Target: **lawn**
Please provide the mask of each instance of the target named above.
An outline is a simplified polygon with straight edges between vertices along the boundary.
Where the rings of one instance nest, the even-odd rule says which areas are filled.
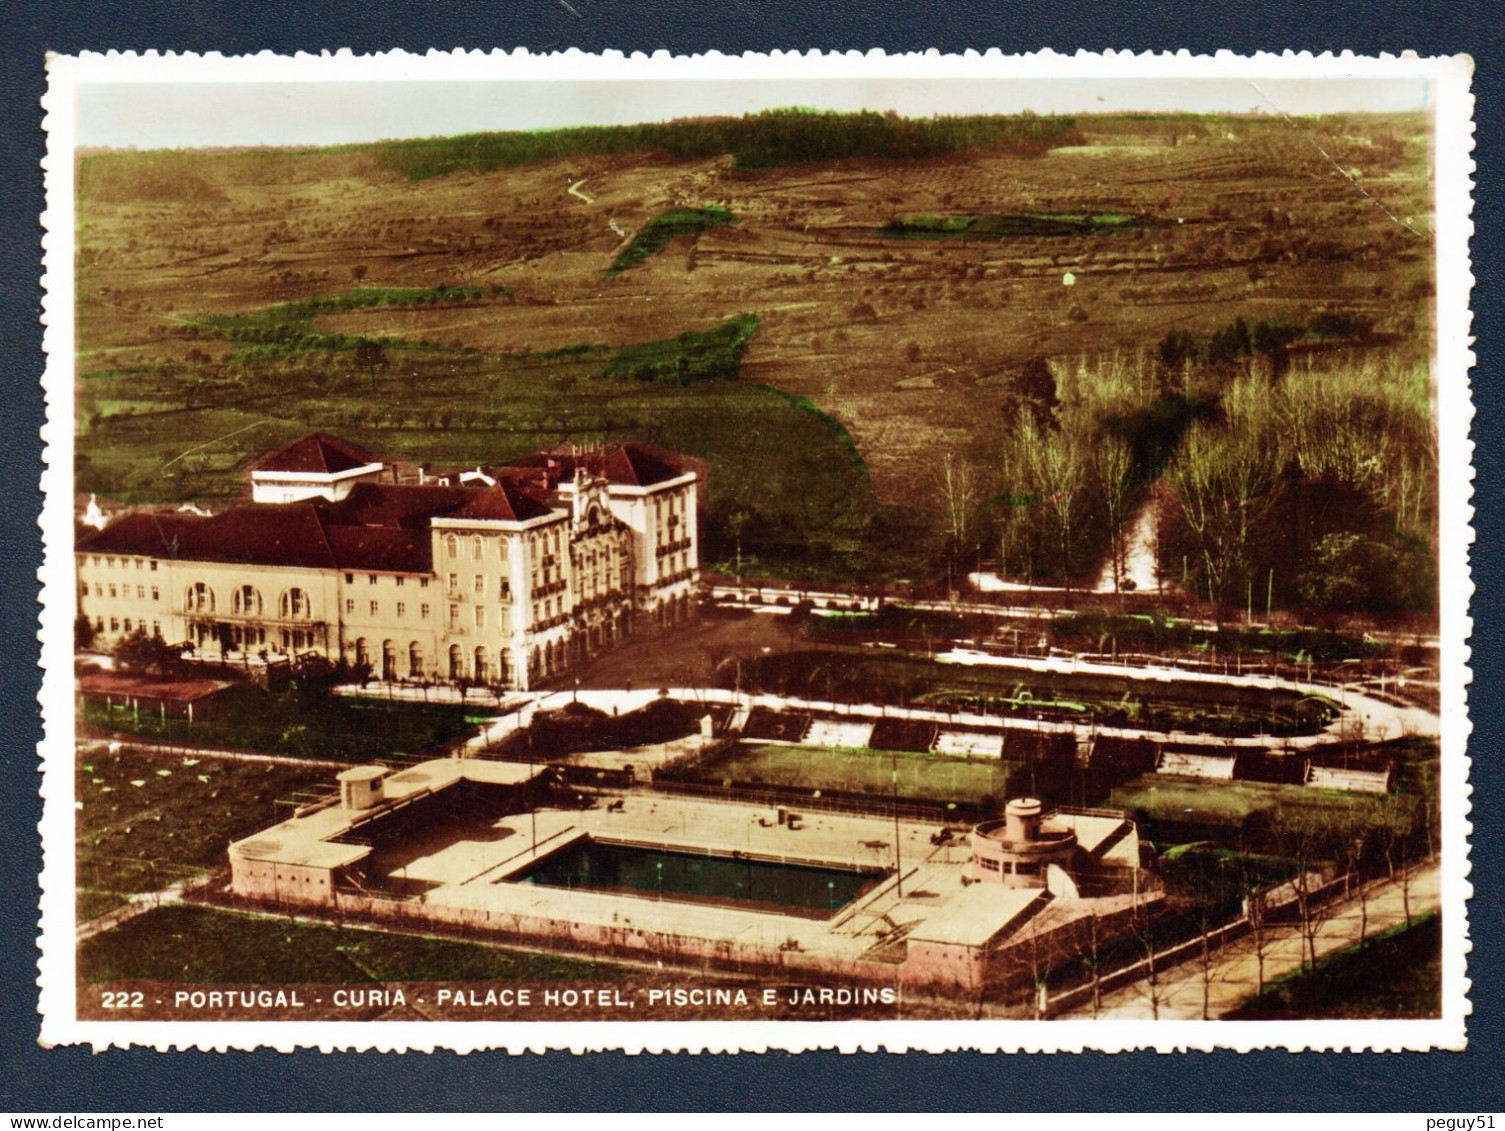
[[[128,748],[118,753],[79,754],[75,783],[79,918],[90,919],[117,906],[130,894],[157,889],[221,863],[229,843],[288,815],[274,803],[300,790],[333,788],[333,771],[260,762],[151,756]]]
[[[145,979],[192,984],[361,984],[400,981],[623,981],[630,976],[626,969],[588,960],[526,953],[464,942],[292,922],[288,920],[187,906],[174,906],[151,911],[79,945],[78,975],[90,984],[130,979]]]
[[[1433,912],[1406,926],[1395,927],[1372,938],[1362,946],[1352,946],[1322,959],[1314,970],[1285,976],[1271,983],[1266,990],[1223,1018],[1233,1020],[1427,1018],[1440,1016],[1441,974],[1441,921]]]
[[[1393,794],[1387,797],[1252,781],[1205,781],[1148,774],[1112,789],[1103,804],[1132,812],[1143,820],[1146,834],[1158,843],[1177,843],[1208,837],[1231,844],[1244,840],[1276,850],[1281,843],[1303,842],[1306,851],[1331,851],[1355,829],[1386,826],[1406,831],[1418,815],[1424,801],[1415,795]]]
[[[852,794],[864,794],[930,801],[943,801],[978,806],[1008,795],[1008,782],[1016,768],[997,760],[983,761],[935,755],[867,749],[744,744],[700,765],[697,776],[706,781],[761,785]]]

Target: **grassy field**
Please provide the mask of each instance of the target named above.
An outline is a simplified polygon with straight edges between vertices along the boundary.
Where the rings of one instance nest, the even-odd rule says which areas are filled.
[[[1360,946],[1351,947],[1323,959],[1314,970],[1284,976],[1224,1019],[1234,1020],[1371,1019],[1438,1017],[1441,1009],[1441,919],[1434,912],[1410,924],[1381,933]]]
[[[670,210],[658,215],[640,230],[606,270],[607,277],[613,277],[654,255],[675,239],[719,227],[736,225],[736,217],[726,209],[713,205],[703,208]]]
[[[463,310],[471,317],[506,317],[506,299],[455,286],[412,292],[370,289],[310,298],[242,315],[206,316],[195,323],[197,363],[97,370],[80,387],[83,427],[79,437],[78,486],[113,498],[141,502],[237,498],[244,466],[260,453],[311,428],[325,429],[390,457],[441,464],[494,465],[560,441],[592,442],[631,437],[685,452],[710,466],[709,537],[720,519],[740,514],[749,555],[792,547],[805,555],[859,554],[879,510],[865,466],[844,427],[800,397],[736,379],[743,356],[760,325],[757,316],[738,315],[705,329],[625,344],[577,343],[538,353],[489,354],[435,339],[429,320]]]
[[[1250,781],[1206,781],[1155,775],[1146,775],[1113,789],[1104,803],[1142,816],[1146,835],[1158,843],[1178,843],[1207,834],[1232,843],[1245,836],[1266,844],[1300,841],[1324,859],[1352,830],[1376,825],[1409,830],[1425,803],[1419,795],[1395,794],[1385,797]]]
[[[879,750],[744,744],[701,764],[697,776],[709,782],[731,782],[839,792],[982,805],[1006,795],[1012,768],[1003,762]]]
[[[299,790],[332,788],[333,767],[329,770],[255,762],[153,756],[126,749],[119,753],[79,754],[75,782],[79,918],[90,919],[118,905],[129,894],[155,890],[224,862],[228,844],[288,815],[274,803]]]
[[[623,968],[588,960],[526,953],[462,942],[290,922],[286,920],[185,906],[158,909],[80,944],[78,960],[79,975],[88,984],[138,978],[182,983],[361,984],[395,981],[623,981],[631,975]]]

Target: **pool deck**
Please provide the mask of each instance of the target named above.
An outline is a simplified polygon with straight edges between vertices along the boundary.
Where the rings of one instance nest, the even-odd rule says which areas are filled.
[[[962,890],[967,849],[962,845],[935,847],[928,840],[938,826],[901,820],[899,827],[904,892],[892,875],[824,920],[644,895],[573,890],[509,881],[541,858],[584,836],[663,849],[730,856],[739,853],[774,862],[865,869],[893,867],[894,822],[878,818],[806,813],[798,830],[779,825],[772,810],[737,804],[627,795],[619,812],[600,808],[582,811],[542,810],[536,814],[537,848],[533,842],[535,816],[525,813],[502,818],[493,824],[494,839],[455,842],[407,865],[405,876],[439,884],[424,894],[426,904],[720,940],[767,949],[796,945],[801,951],[837,959],[856,959],[901,926],[917,924]]]

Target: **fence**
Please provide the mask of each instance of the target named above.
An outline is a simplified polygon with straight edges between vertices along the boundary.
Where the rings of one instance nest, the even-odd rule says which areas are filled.
[[[1156,952],[1126,966],[1118,968],[1093,980],[1044,999],[1043,1016],[1053,1016],[1091,1000],[1094,994],[1102,994],[1171,968],[1203,953],[1203,948],[1215,950],[1254,932],[1257,926],[1298,924],[1311,908],[1354,896],[1362,889],[1372,889],[1400,878],[1404,880],[1435,861],[1433,856],[1406,866],[1395,874],[1362,879],[1355,872],[1344,873],[1303,892],[1293,881],[1256,894],[1260,899],[1254,902],[1255,921],[1246,913],[1223,925]],[[1273,893],[1279,897],[1272,905],[1268,900]]]

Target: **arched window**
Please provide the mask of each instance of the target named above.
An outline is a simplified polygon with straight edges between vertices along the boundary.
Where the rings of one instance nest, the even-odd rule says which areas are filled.
[[[358,667],[369,667],[370,663],[370,653],[368,643],[365,638],[358,638],[355,644],[355,662]]]
[[[235,615],[248,616],[260,616],[263,611],[263,603],[261,595],[255,587],[247,584],[236,587],[232,595],[232,610]]]
[[[420,679],[424,673],[422,649],[417,641],[411,642],[408,651],[409,659],[409,678]]]
[[[398,678],[397,667],[397,654],[395,644],[390,640],[385,640],[382,645],[382,679],[389,682]]]
[[[312,613],[311,604],[308,593],[299,588],[290,588],[282,594],[279,604],[279,613],[282,619],[311,619]]]
[[[488,650],[483,646],[478,646],[474,653],[474,677],[477,683],[487,683],[489,676]]]
[[[464,677],[463,665],[463,654],[461,648],[458,644],[452,644],[449,650],[449,679],[456,682]]]
[[[472,536],[472,554],[473,560],[482,560],[483,554],[483,543],[482,538],[478,535]]]
[[[458,557],[458,539],[456,535],[451,534],[446,537],[446,547],[448,557],[452,559]]]
[[[188,589],[185,603],[188,612],[214,613],[216,607],[214,591],[202,582],[197,582]]]

